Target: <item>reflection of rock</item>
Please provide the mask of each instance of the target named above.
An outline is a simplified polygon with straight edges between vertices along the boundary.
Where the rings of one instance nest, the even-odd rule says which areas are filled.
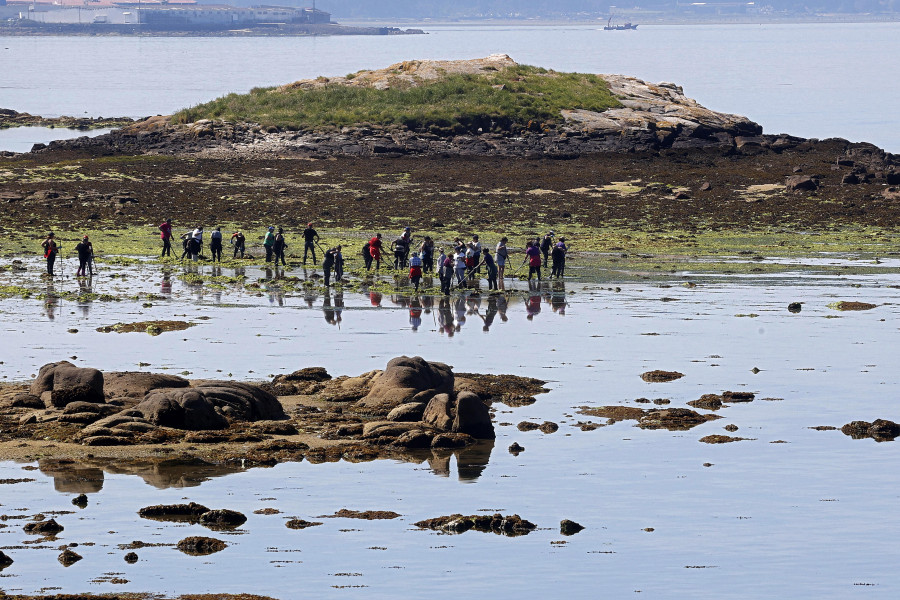
[[[844,434],[856,439],[871,438],[879,442],[886,441],[893,441],[896,437],[900,436],[900,424],[887,420],[877,418],[874,422],[858,421],[851,422],[843,426],[841,430]]]
[[[14,560],[2,551],[0,551],[0,571],[12,564],[13,564]]]
[[[428,519],[414,523],[416,527],[435,530],[450,533],[463,533],[469,530],[473,530],[511,536],[524,535],[534,530],[536,526],[532,523],[516,515],[504,516],[499,513],[491,515],[476,515],[464,516],[460,514],[456,514]]]
[[[104,472],[98,468],[87,466],[83,463],[68,459],[41,459],[38,463],[41,473],[54,478],[54,488],[57,492],[66,493],[96,493],[102,489],[104,480]]]
[[[103,382],[103,375],[99,370],[90,368],[80,368],[67,361],[56,362],[42,366],[37,377],[32,384],[30,390],[31,394],[40,397],[48,408],[57,407],[63,407],[70,402],[79,401],[104,403]]]

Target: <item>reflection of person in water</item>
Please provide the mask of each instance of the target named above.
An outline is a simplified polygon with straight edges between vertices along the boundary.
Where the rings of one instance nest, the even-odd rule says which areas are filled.
[[[330,291],[327,287],[323,296],[323,307],[322,307],[324,318],[326,322],[332,325],[336,324],[335,312],[332,305],[331,300],[331,296]]]
[[[448,337],[452,337],[454,333],[453,316],[451,309],[450,299],[446,296],[442,296],[439,301],[439,304],[437,316],[438,323],[441,333],[446,333]]]
[[[488,332],[498,312],[497,296],[493,295],[488,297],[486,312],[484,316],[478,315],[482,318],[483,324],[483,331]]]
[[[164,273],[162,281],[160,285],[160,294],[168,296],[172,294],[172,284],[171,279],[169,273]]]
[[[410,303],[409,314],[409,322],[413,331],[417,331],[421,325],[422,321],[421,317],[422,313],[422,307],[418,297],[414,297]]]
[[[526,303],[527,319],[532,320],[535,316],[541,312],[541,301],[540,288],[531,287],[529,295]]]
[[[55,288],[52,283],[49,283],[46,288],[45,309],[49,320],[55,320],[55,311],[58,306],[59,300]]]
[[[339,327],[342,320],[342,314],[344,306],[344,302],[343,291],[339,289],[335,295],[334,303],[335,323]]]
[[[455,307],[456,315],[456,324],[455,328],[457,332],[461,330],[461,327],[465,324],[467,309],[465,296],[461,294],[456,297]]]
[[[565,315],[565,310],[567,305],[565,285],[563,281],[559,281],[554,283],[551,296],[550,297],[550,304],[553,311],[561,315]]]
[[[508,307],[508,298],[505,293],[496,297],[498,313],[503,323],[508,321],[507,313]]]
[[[78,305],[83,317],[89,316],[91,304],[91,295],[92,293],[91,278],[82,278],[78,280],[79,290]]]

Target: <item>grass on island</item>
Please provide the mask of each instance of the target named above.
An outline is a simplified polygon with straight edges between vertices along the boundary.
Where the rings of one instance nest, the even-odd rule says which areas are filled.
[[[621,106],[603,79],[592,74],[562,73],[526,65],[517,65],[485,74],[454,74],[413,87],[381,89],[336,84],[308,89],[254,88],[249,94],[233,94],[178,112],[172,119],[177,123],[188,123],[203,119],[221,119],[229,121],[258,123],[262,126],[289,129],[324,129],[368,123],[374,125],[402,125],[414,131],[431,130],[467,131],[503,129],[559,119],[562,109],[581,109],[599,111]]]

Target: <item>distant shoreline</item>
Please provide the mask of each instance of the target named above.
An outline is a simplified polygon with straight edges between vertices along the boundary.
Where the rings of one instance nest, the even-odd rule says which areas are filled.
[[[0,23],[0,36],[17,37],[300,37],[362,35],[377,36],[410,35],[426,35],[422,29],[403,29],[393,26],[302,25],[282,24],[275,26],[262,26],[233,29],[203,29],[181,30],[148,29],[140,26],[83,24],[32,24],[28,25]]]

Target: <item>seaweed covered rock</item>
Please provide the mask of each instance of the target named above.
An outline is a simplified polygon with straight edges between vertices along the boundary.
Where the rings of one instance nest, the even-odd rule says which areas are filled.
[[[141,518],[149,519],[159,521],[198,523],[203,514],[210,512],[209,508],[203,505],[192,502],[187,504],[155,505],[141,508],[138,513]]]
[[[273,388],[278,395],[286,395],[311,393],[315,391],[320,387],[318,384],[332,379],[331,375],[327,373],[326,369],[322,367],[308,367],[293,372],[289,374],[279,375],[275,376],[272,381]]]
[[[368,394],[353,406],[360,412],[377,415],[386,415],[393,409],[402,404],[413,402],[427,402],[437,394],[448,394],[453,391],[454,377],[451,368],[446,364],[426,361],[422,358],[401,356],[391,360],[384,371],[375,379]]]
[[[45,521],[40,521],[29,523],[24,526],[24,532],[29,534],[48,535],[54,535],[62,531],[65,529],[52,518]]]
[[[213,538],[201,536],[192,536],[183,539],[177,543],[177,548],[184,553],[189,555],[200,556],[212,554],[225,549],[227,545],[224,541]]]
[[[207,528],[215,530],[229,530],[234,529],[245,523],[247,519],[245,515],[237,511],[226,509],[218,509],[208,511],[200,515],[199,523]]]
[[[80,368],[67,361],[54,362],[42,366],[37,377],[30,387],[30,394],[40,397],[47,408],[61,408],[72,402],[80,401],[92,403],[103,403],[105,399],[103,374],[99,370],[91,368]]]
[[[413,524],[417,527],[450,533],[463,533],[469,530],[473,530],[511,536],[524,535],[534,530],[536,525],[516,515],[504,516],[498,512],[492,515],[475,515],[465,516],[457,514],[419,521]]]
[[[877,441],[891,441],[900,435],[900,424],[889,420],[881,419],[877,419],[873,422],[859,421],[853,421],[844,425],[841,429],[842,433],[856,439],[872,438]]]

